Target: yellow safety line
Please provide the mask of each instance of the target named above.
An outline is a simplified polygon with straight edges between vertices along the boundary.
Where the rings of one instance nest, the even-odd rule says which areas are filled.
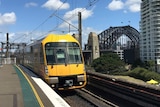
[[[44,107],[44,106],[41,99],[40,98],[37,92],[32,84],[28,78],[21,69],[22,68],[20,68],[16,65],[15,65],[20,71],[26,79],[31,87],[40,105],[40,107]]]

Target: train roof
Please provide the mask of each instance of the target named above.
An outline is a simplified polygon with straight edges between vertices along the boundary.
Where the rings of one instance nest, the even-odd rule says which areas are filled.
[[[27,45],[27,46],[31,46],[37,44],[44,43],[44,44],[48,42],[77,42],[78,44],[78,42],[74,37],[69,34],[49,34],[45,37],[35,41],[32,43]]]
[[[69,34],[60,35],[58,34],[49,34],[49,35],[45,37],[42,41],[42,43],[51,42],[78,42],[74,37]]]

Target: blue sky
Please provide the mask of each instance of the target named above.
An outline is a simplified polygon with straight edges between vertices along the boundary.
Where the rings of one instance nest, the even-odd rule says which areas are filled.
[[[5,36],[8,31],[10,38],[10,42],[30,42],[30,39],[37,39],[45,36],[46,34],[51,33],[61,34],[70,33],[70,34],[77,33],[78,23],[78,19],[77,15],[78,11],[82,12],[82,38],[83,44],[87,42],[89,32],[94,32],[98,34],[111,26],[122,26],[129,25],[139,30],[140,12],[140,6],[141,0],[0,0],[0,42],[5,42]],[[69,28],[69,24],[74,26],[77,28],[73,28],[71,25]]]

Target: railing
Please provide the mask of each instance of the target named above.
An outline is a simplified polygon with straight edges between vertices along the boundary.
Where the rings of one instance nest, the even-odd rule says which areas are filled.
[[[16,64],[16,58],[0,58],[0,65],[7,64]]]

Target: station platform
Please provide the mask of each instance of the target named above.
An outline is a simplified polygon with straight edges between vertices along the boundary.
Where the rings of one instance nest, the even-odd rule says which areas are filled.
[[[67,107],[65,106],[69,107],[69,105],[55,93],[53,89],[52,89],[48,86],[39,78],[35,76],[33,77],[24,72],[16,65],[8,64],[9,65],[4,65],[0,66],[0,107]],[[41,84],[42,86],[44,88],[41,88]],[[49,95],[45,94],[48,93]]]

